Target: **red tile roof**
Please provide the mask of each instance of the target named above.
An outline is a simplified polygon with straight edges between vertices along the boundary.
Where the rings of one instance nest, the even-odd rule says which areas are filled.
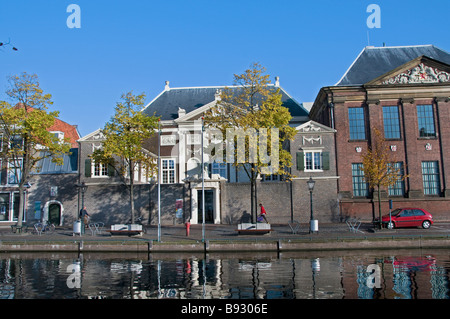
[[[56,131],[65,133],[64,134],[64,138],[68,138],[72,148],[78,148],[78,144],[77,141],[80,137],[76,125],[71,125],[55,117],[55,121],[53,125],[49,128],[48,129],[49,132],[56,132]],[[29,112],[33,110],[33,108],[28,106],[27,111]],[[20,107],[22,103],[18,103],[15,107]]]
[[[78,148],[78,144],[77,141],[80,137],[76,127],[77,126],[71,125],[57,118],[55,118],[55,122],[54,125],[49,128],[48,131],[55,131],[64,132],[64,137],[69,139],[70,142],[72,146],[72,148]]]

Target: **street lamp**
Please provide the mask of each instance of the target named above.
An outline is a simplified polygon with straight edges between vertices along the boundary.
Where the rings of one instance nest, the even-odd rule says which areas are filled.
[[[161,176],[162,178],[161,166],[161,122],[159,118],[158,120],[158,167],[157,171],[158,177],[158,225],[158,242],[161,242]]]
[[[81,192],[81,201],[82,201],[81,205],[82,207],[80,211],[79,209],[79,214],[80,220],[78,224],[78,227],[80,227],[79,232],[81,237],[81,234],[84,234],[84,225],[83,216],[81,213],[82,209],[83,211],[85,206],[84,203],[84,199],[88,186],[84,183],[86,182],[83,182],[80,184],[75,185],[78,187]],[[74,227],[74,235],[77,231],[78,232],[75,225],[77,224],[75,222]]]
[[[85,183],[85,182],[80,183],[82,184],[77,184],[77,188],[78,186],[81,192],[82,205],[81,205],[83,209],[84,207],[84,197],[88,187]]]
[[[201,165],[202,173],[201,171],[202,189],[202,242],[205,242],[205,200],[204,179],[204,140],[203,142],[204,136],[204,116],[200,119],[202,120],[201,125],[202,123],[201,132]]]
[[[311,176],[310,178],[307,182],[308,188],[310,192],[310,233],[313,232],[318,231],[318,221],[316,220],[314,220],[313,213],[313,203],[312,194],[314,189],[315,183]]]

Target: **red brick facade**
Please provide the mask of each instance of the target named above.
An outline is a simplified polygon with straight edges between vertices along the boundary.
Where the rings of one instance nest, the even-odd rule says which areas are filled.
[[[394,207],[419,207],[430,211],[436,220],[450,220],[450,83],[447,76],[450,71],[449,65],[422,57],[363,85],[334,86],[321,88],[310,114],[311,119],[336,129],[336,163],[338,179],[338,194],[341,216],[355,216],[367,220],[378,216],[376,196],[370,192],[364,196],[355,191],[355,177],[352,171],[352,163],[362,163],[361,154],[374,142],[373,129],[377,128],[384,133],[396,162],[401,162],[407,177],[404,181],[404,189],[398,194],[392,196],[386,188],[381,192],[383,213],[388,213],[388,200],[392,198]],[[434,81],[421,81],[421,83],[398,83],[391,79],[402,72],[407,73],[421,63],[431,66],[446,76]],[[351,125],[349,108],[362,108],[365,117],[359,124],[364,123],[365,138],[355,139],[350,136]],[[398,111],[398,131],[394,138],[388,138],[383,110],[387,106],[396,106]],[[427,129],[420,129],[424,122],[428,123]],[[429,165],[433,167],[433,174],[430,173]],[[431,178],[436,183],[428,183]]]

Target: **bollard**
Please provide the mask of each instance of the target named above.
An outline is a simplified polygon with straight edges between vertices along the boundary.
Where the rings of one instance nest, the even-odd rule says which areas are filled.
[[[189,237],[190,231],[190,221],[188,221],[185,223],[186,229],[186,236]]]

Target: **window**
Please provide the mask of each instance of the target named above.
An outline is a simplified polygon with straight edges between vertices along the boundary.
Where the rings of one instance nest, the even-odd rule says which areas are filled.
[[[356,197],[364,197],[368,196],[368,185],[365,181],[363,168],[363,164],[361,163],[353,163],[352,166],[352,177],[353,191],[353,195]]]
[[[265,181],[281,181],[281,176],[276,174],[265,174],[263,175],[262,176],[262,180]]]
[[[171,183],[175,183],[175,160],[173,159],[162,159],[162,168],[161,172],[162,176],[162,183],[167,184]]]
[[[422,163],[422,168],[423,186],[425,195],[439,195],[440,191],[439,170],[438,161],[426,161]]]
[[[365,122],[364,109],[363,107],[357,107],[355,108],[350,108],[348,109],[349,121],[350,139],[353,140],[365,140],[366,138]]]
[[[93,162],[93,177],[107,177],[108,175],[108,164],[98,163]]]
[[[323,170],[322,161],[322,152],[320,151],[307,151],[309,152],[305,152],[305,171]]]
[[[383,113],[384,131],[384,135],[386,139],[400,139],[400,130],[398,106],[383,106]]]
[[[8,193],[0,193],[0,221],[9,221],[10,209],[10,194]]]
[[[23,138],[19,135],[15,135],[10,138],[10,142],[9,145],[10,149],[14,149],[23,150]]]
[[[12,195],[13,203],[12,201],[13,207],[13,220],[16,221],[18,220],[19,214],[20,200],[20,196],[18,192],[14,192]],[[22,219],[22,221],[25,221],[26,214],[24,212]],[[24,208],[25,210],[26,204],[26,203],[25,203]],[[26,196],[24,200],[26,201]]]
[[[398,177],[396,183],[388,187],[388,190],[389,196],[404,196],[405,190],[404,182],[402,178],[403,178],[404,174],[403,163],[401,162],[392,163],[392,169],[398,172]]]
[[[218,174],[223,178],[227,179],[227,163],[219,163],[213,162],[211,165],[211,174]]]
[[[330,154],[329,152],[313,150],[306,150],[303,152],[297,152],[296,157],[297,171],[308,171],[312,172],[317,171],[319,172],[323,170],[330,170]]]
[[[20,182],[22,173],[22,159],[17,159],[19,160],[12,160],[8,163],[7,182],[9,184],[17,184]]]
[[[435,137],[436,135],[435,127],[434,122],[433,106],[431,105],[417,105],[417,112],[418,122],[419,136],[422,137]]]
[[[418,209],[414,209],[416,210],[413,210],[413,216],[424,216],[425,214],[422,210]]]
[[[59,141],[59,143],[63,143],[64,141],[64,132],[58,131],[53,131],[50,133],[54,134],[54,135]]]

